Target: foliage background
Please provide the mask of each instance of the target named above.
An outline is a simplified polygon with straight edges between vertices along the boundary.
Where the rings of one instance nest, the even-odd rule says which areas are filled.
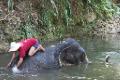
[[[93,29],[96,25],[96,21],[100,19],[104,20],[109,19],[115,15],[118,15],[119,13],[119,7],[114,3],[119,3],[119,0],[4,0],[0,1],[1,6],[0,7],[0,21],[1,35],[1,40],[4,40],[10,43],[11,41],[18,40],[30,37],[35,37],[39,39],[43,42],[45,41],[59,39],[67,37],[76,37],[91,36],[92,34]]]

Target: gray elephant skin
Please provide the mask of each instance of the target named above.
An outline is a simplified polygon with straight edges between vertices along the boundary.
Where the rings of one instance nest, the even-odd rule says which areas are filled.
[[[66,66],[70,64],[71,65],[79,65],[81,63],[87,63],[88,61],[87,56],[85,52],[85,51],[76,40],[71,38],[68,38],[63,41],[54,45],[49,46],[45,48],[45,52],[41,52],[41,51],[38,52],[33,56],[32,57],[26,56],[23,63],[19,68],[20,69],[22,73],[30,73],[39,72],[43,70],[47,70],[58,69],[64,66]],[[16,62],[17,63],[19,57],[17,56],[13,61],[10,67],[9,68],[10,72],[12,68],[12,67],[15,66]]]

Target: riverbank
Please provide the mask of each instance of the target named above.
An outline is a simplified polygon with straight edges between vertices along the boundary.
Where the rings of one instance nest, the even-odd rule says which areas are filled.
[[[96,27],[94,27],[93,32],[94,35],[105,37],[110,34],[111,36],[111,34],[115,35],[113,34],[118,34],[119,36],[120,30],[120,16],[117,16],[113,17],[110,19],[102,21],[104,20],[98,20],[97,23]]]

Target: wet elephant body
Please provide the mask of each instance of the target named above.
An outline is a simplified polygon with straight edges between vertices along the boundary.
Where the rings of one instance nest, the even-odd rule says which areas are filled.
[[[84,50],[77,41],[71,38],[70,38],[66,39],[66,40],[59,43],[55,45],[46,47],[45,50],[45,52],[40,52],[40,51],[38,52],[33,56],[32,57],[26,56],[23,63],[19,68],[23,73],[25,73],[38,72],[42,70],[53,69],[57,69],[61,67],[62,67],[63,64],[61,63],[68,64],[77,65],[82,62],[84,63],[87,62],[87,58],[86,54]],[[11,70],[12,67],[17,63],[18,59],[18,57],[16,57],[16,58],[12,63],[10,70]]]

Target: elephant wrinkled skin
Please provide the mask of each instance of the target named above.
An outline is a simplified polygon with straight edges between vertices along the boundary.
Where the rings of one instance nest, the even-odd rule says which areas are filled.
[[[87,63],[88,61],[87,56],[84,50],[77,41],[71,38],[69,38],[55,45],[52,45],[45,48],[45,52],[40,52],[40,51],[38,52],[33,56],[32,57],[26,56],[23,63],[19,68],[21,71],[21,72],[25,73],[40,72],[42,70],[54,69],[58,69],[63,66],[66,66],[67,64],[74,65],[78,65],[80,63]],[[9,69],[11,70],[11,69],[16,63],[18,59],[18,55],[13,62],[12,63],[12,64]]]

